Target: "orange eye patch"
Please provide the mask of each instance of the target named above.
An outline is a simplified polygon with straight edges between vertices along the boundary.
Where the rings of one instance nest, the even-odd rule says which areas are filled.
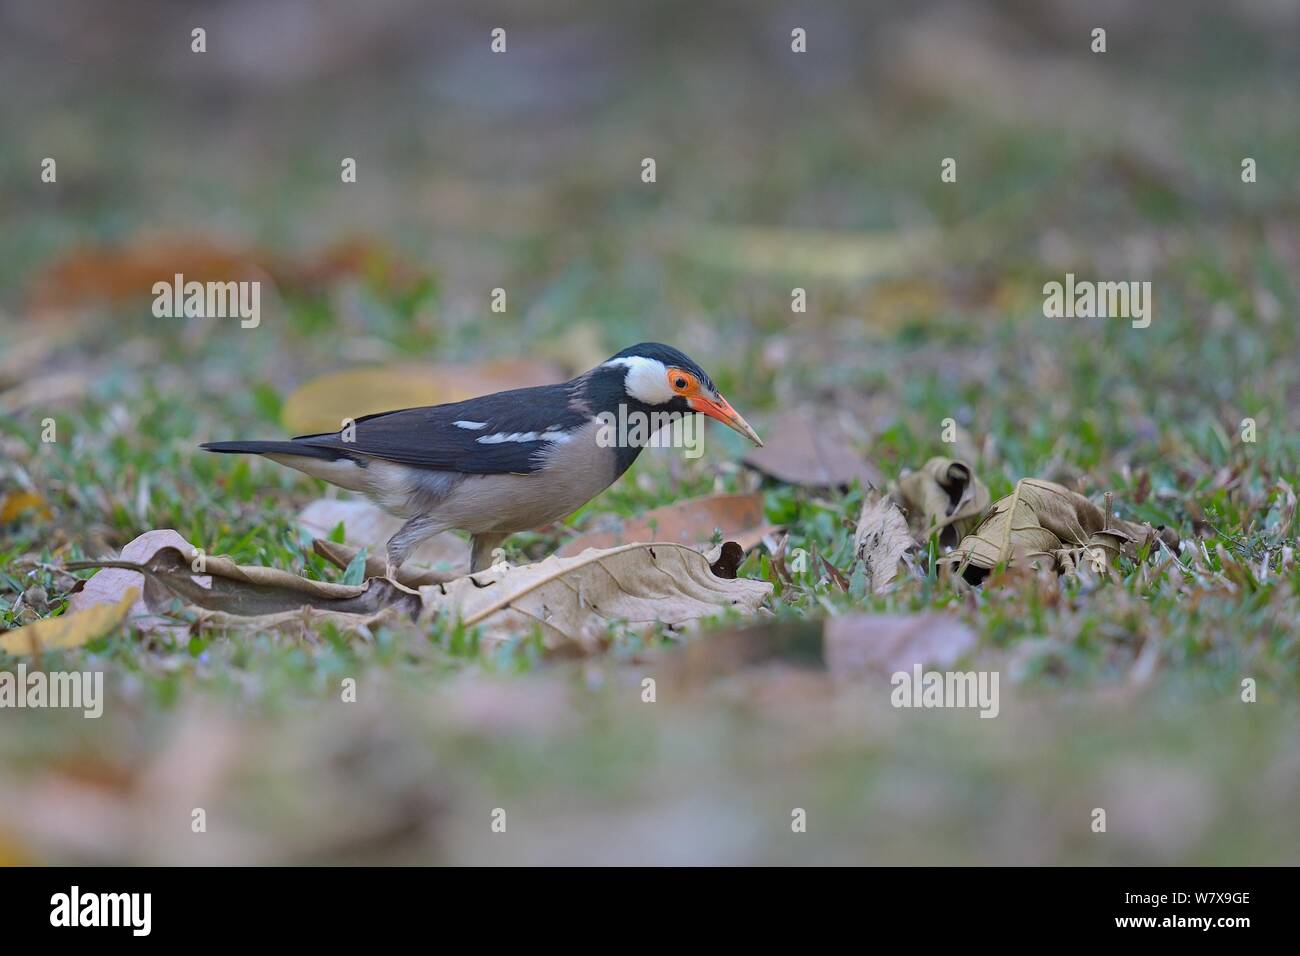
[[[689,396],[698,393],[700,387],[697,378],[691,373],[681,369],[669,368],[667,373],[670,386],[675,393],[685,396]]]

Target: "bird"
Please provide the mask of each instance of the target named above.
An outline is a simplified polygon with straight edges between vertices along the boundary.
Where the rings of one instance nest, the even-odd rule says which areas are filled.
[[[494,551],[513,533],[538,528],[572,513],[614,483],[633,463],[656,430],[696,412],[715,419],[762,447],[758,434],[728,402],[699,364],[672,346],[649,342],[631,346],[568,382],[509,390],[453,403],[402,409],[346,420],[341,430],[281,440],[214,441],[198,446],[214,453],[255,454],[366,497],[404,522],[386,544],[386,576],[396,583],[398,569],[418,543],[443,531],[456,530],[470,534],[470,574],[488,569]],[[614,421],[648,423],[646,428],[612,431]]]

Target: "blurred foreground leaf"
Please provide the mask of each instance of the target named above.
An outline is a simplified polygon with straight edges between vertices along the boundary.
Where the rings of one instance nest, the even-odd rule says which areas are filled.
[[[139,595],[137,589],[128,589],[116,603],[96,605],[84,611],[38,621],[0,636],[0,649],[17,656],[32,655],[51,649],[79,647],[92,640],[107,635],[121,625]]]

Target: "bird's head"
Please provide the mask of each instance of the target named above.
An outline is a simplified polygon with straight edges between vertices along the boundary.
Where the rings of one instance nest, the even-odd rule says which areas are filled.
[[[603,368],[625,368],[622,387],[628,397],[657,411],[688,413],[698,412],[720,421],[760,447],[764,444],[755,431],[720,393],[707,373],[693,360],[677,349],[658,343],[643,343],[625,349],[605,362]]]

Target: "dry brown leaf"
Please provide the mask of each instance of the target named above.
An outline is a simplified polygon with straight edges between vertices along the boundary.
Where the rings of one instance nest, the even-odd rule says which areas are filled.
[[[327,539],[339,522],[344,524],[344,543],[355,549],[368,548],[375,556],[384,555],[388,541],[404,523],[366,500],[325,498],[311,502],[298,516],[298,524],[316,539]],[[449,571],[456,577],[469,571],[469,546],[466,540],[451,532],[443,532],[421,542],[409,555],[403,567],[410,569],[421,567]]]
[[[744,457],[745,464],[768,476],[791,485],[822,488],[847,486],[856,479],[865,487],[880,487],[884,479],[875,468],[850,449],[850,440],[831,417],[816,423],[801,413],[792,412],[780,416],[763,432],[767,436],[764,447],[751,449]]]
[[[900,671],[910,671],[914,665],[944,667],[951,665],[976,646],[976,634],[954,617],[942,614],[925,614],[908,616],[875,614],[850,614],[826,619],[824,627],[825,660],[827,667],[834,677],[853,679],[873,674],[889,676]]]
[[[903,475],[898,482],[897,495],[909,517],[913,535],[922,545],[937,529],[941,547],[950,548],[974,527],[990,504],[991,498],[989,491],[966,462],[955,459],[936,457],[926,462],[920,470]]]
[[[628,545],[606,550],[590,549],[575,557],[552,556],[535,564],[493,569],[443,585],[421,588],[427,613],[451,612],[470,626],[486,626],[492,638],[527,632],[539,625],[550,647],[570,642],[589,644],[604,636],[610,622],[682,624],[730,609],[747,613],[755,612],[773,588],[769,583],[746,579],[727,580],[713,575],[706,557],[690,547],[669,543]]]
[[[1011,494],[994,503],[977,528],[961,540],[957,548],[942,560],[961,568],[967,580],[977,584],[996,565],[1045,558],[1065,570],[1071,570],[1087,559],[1094,570],[1103,573],[1113,558],[1121,553],[1134,557],[1142,544],[1150,540],[1157,533],[1148,527],[1112,518],[1108,521],[1103,511],[1085,497],[1058,484],[1038,479],[1022,479]]]
[[[192,557],[174,546],[159,548],[145,563],[108,559],[67,563],[65,567],[70,570],[98,567],[138,571],[146,577],[145,600],[151,611],[165,610],[174,594],[185,602],[207,609],[242,616],[264,615],[296,610],[305,606],[353,614],[373,614],[386,607],[395,606],[414,617],[420,609],[419,596],[381,578],[372,579],[359,586],[353,586],[310,580],[280,569],[238,565],[225,556],[203,556],[202,571],[195,571],[191,565]]]
[[[41,620],[0,636],[0,649],[15,656],[35,655],[48,650],[80,647],[89,641],[110,633],[122,624],[139,595],[137,589],[128,589],[116,603],[98,605],[81,612],[70,612],[58,617]]]
[[[821,565],[831,583],[835,584],[841,592],[847,592],[850,587],[850,579],[842,572],[823,555],[818,556]]]
[[[562,374],[550,364],[526,359],[520,359],[474,364],[455,365],[405,364],[351,369],[328,374],[304,383],[283,402],[281,417],[283,425],[295,435],[337,430],[345,419],[355,419],[365,415],[406,408],[454,402],[508,389],[554,383],[562,379]]]
[[[737,541],[725,541],[706,556],[712,573],[717,577],[730,580],[737,578],[739,569],[744,559],[744,550]]]
[[[882,495],[869,494],[864,501],[854,537],[856,557],[865,565],[869,585],[875,593],[884,593],[897,575],[899,564],[916,546],[906,520],[897,506],[891,499]]]
[[[621,519],[619,526],[609,531],[596,530],[585,533],[565,543],[557,553],[561,556],[571,556],[589,548],[611,548],[625,543],[665,541],[707,549],[717,531],[726,540],[735,541],[745,552],[756,546],[776,528],[766,522],[762,493],[713,495],[681,501],[652,510],[634,518]]]
[[[347,239],[308,257],[295,258],[278,255],[269,251],[195,236],[143,236],[120,246],[75,248],[45,267],[33,281],[29,295],[30,308],[35,314],[56,313],[96,304],[113,305],[149,297],[155,281],[171,282],[177,273],[189,281],[211,281],[270,280],[282,288],[310,289],[349,276],[378,276],[396,284],[409,283],[412,270],[402,265],[385,246],[365,239]]]
[[[104,568],[88,579],[82,589],[70,597],[69,613],[82,611],[98,605],[117,603],[128,590],[134,589],[139,596],[131,611],[131,622],[134,627],[147,632],[170,629],[183,629],[184,625],[152,614],[146,605],[143,595],[146,589],[146,579],[138,572],[121,568]],[[173,529],[156,529],[141,534],[126,545],[119,556],[120,560],[146,564],[160,548],[172,547],[187,555],[194,553],[194,547]]]
[[[34,313],[61,311],[101,303],[113,304],[147,298],[155,282],[172,280],[178,272],[189,281],[229,281],[266,279],[268,274],[256,253],[204,239],[174,237],[145,239],[117,247],[85,247],[73,249],[47,266],[32,281],[29,304]]]

